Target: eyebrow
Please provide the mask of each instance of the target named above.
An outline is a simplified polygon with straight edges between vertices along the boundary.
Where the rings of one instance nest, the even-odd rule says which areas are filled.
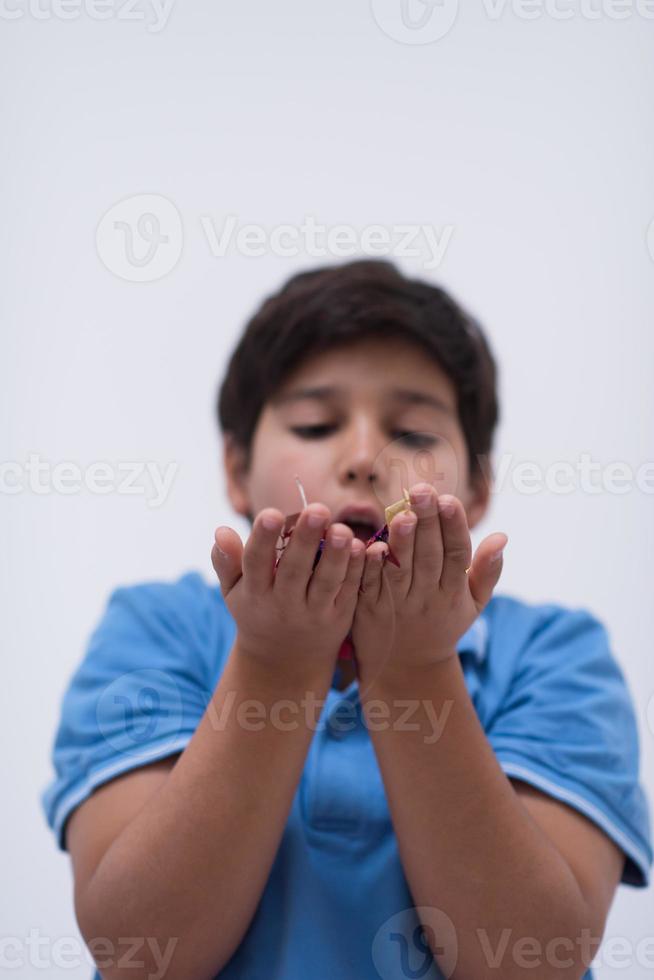
[[[279,406],[307,399],[325,401],[343,394],[346,390],[340,386],[326,385],[301,388],[282,393],[270,399],[275,406]],[[403,388],[392,388],[387,393],[392,400],[401,403],[415,405],[427,405],[441,412],[452,415],[454,409],[437,396],[420,391]]]

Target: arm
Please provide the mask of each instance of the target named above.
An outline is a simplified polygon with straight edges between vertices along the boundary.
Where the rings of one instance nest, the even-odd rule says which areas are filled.
[[[426,669],[377,680],[366,689],[363,706],[377,699],[389,705],[389,724],[370,731],[385,786],[401,859],[415,905],[441,909],[453,922],[458,947],[453,980],[481,980],[499,975],[505,980],[520,978],[581,977],[597,951],[609,904],[622,868],[620,852],[605,836],[571,815],[563,826],[565,808],[555,806],[560,826],[568,836],[568,851],[584,854],[589,888],[587,901],[570,866],[543,826],[536,822],[499,766],[469,697],[459,659],[455,656]],[[394,725],[409,702],[416,708],[407,725]],[[437,958],[442,952],[435,942],[432,951]],[[590,934],[584,948],[583,929]]]
[[[269,719],[272,706],[283,699],[299,702],[310,691],[317,700],[324,698],[331,682],[331,666],[284,676],[240,654],[237,640],[217,688],[193,737],[161,785],[107,849],[76,901],[80,929],[88,945],[98,936],[111,940],[116,951],[121,951],[120,937],[143,937],[134,959],[145,960],[143,972],[135,971],[133,963],[102,970],[105,980],[151,975],[168,955],[167,979],[213,977],[229,959],[245,934],[268,878],[318,718],[300,710],[291,715],[298,725],[275,726]],[[246,715],[239,704],[252,698],[262,706]]]
[[[77,864],[84,879],[75,890],[80,929],[90,947],[94,937],[106,937],[115,944],[122,936],[140,937],[140,972],[135,972],[135,961],[104,967],[105,980],[151,976],[160,966],[156,959],[162,949],[170,956],[167,980],[210,980],[233,955],[248,927],[265,886],[279,844],[317,721],[316,708],[321,707],[330,685],[339,647],[352,621],[363,564],[364,547],[344,524],[330,524],[320,562],[313,568],[318,545],[331,514],[323,505],[310,504],[301,514],[278,568],[275,564],[275,547],[284,516],[270,507],[258,514],[245,549],[235,531],[218,529],[212,556],[224,597],[238,627],[237,638],[221,678],[194,735],[168,775],[138,811],[134,799],[124,802],[124,825],[90,874],[89,850]],[[108,833],[99,826],[94,832],[97,838]],[[102,846],[95,842],[90,849],[95,856]]]
[[[553,977],[581,978],[590,960],[589,945],[598,943],[623,862],[618,848],[587,821],[571,815],[562,805],[545,806],[535,795],[515,790],[499,765],[469,697],[456,643],[487,603],[500,574],[503,543],[496,531],[482,542],[471,561],[470,537],[463,503],[449,494],[439,499],[428,484],[413,487],[412,504],[418,512],[395,516],[390,526],[390,546],[400,565],[383,564],[374,558],[386,545],[373,544],[369,549],[363,576],[364,594],[357,607],[353,631],[361,673],[362,707],[378,699],[390,707],[390,724],[369,727],[386,790],[400,855],[415,905],[439,909],[451,919],[457,943],[447,936],[442,950],[424,918],[423,923],[433,954],[456,980],[484,980],[501,974],[503,980],[528,974],[537,980]],[[401,724],[401,711],[411,707],[410,725]]]

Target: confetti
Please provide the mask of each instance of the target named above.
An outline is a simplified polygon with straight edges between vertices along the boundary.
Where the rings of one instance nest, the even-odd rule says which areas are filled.
[[[410,496],[408,490],[403,487],[403,498],[385,508],[385,524],[370,537],[365,543],[366,548],[375,542],[380,541],[388,545],[390,531],[389,526],[394,516],[398,513],[411,508]],[[274,568],[276,570],[302,510],[286,516],[280,534],[282,544],[277,547],[277,555]],[[337,660],[352,660],[356,664],[356,656],[355,647],[352,640],[351,632],[349,631],[340,648]],[[298,488],[302,502],[303,509],[307,507],[307,498],[302,484],[297,473],[294,478]],[[322,554],[326,539],[323,534],[318,547],[312,567],[312,572],[318,563]],[[400,563],[389,547],[383,558],[400,567]]]

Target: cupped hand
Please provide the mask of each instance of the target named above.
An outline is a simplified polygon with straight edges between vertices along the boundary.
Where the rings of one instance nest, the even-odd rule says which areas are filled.
[[[480,543],[473,556],[465,509],[460,499],[450,494],[439,495],[427,482],[411,487],[411,510],[396,514],[389,527],[389,543],[376,542],[368,547],[352,631],[360,673],[368,677],[379,675],[381,671],[392,671],[437,663],[456,654],[457,643],[489,601],[502,569],[502,550],[509,539],[503,532],[493,532]],[[389,546],[399,562],[400,568],[382,558]]]
[[[319,663],[335,665],[339,649],[352,624],[364,562],[365,545],[354,537],[352,530],[343,523],[330,524],[331,514],[325,504],[311,503],[301,512],[276,569],[277,545],[285,516],[277,509],[265,508],[257,515],[245,546],[234,529],[224,526],[217,527],[211,556],[225,602],[237,625],[239,650],[281,670],[293,671]],[[314,570],[313,565],[322,535],[327,537],[319,560]]]

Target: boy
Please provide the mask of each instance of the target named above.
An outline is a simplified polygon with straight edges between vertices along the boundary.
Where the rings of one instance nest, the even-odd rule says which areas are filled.
[[[256,311],[231,358],[218,401],[229,499],[253,527],[246,546],[231,528],[218,527],[212,554],[219,588],[192,572],[174,583],[150,583],[116,590],[65,696],[53,758],[57,775],[42,799],[49,823],[73,859],[76,915],[85,941],[106,940],[95,960],[104,977],[265,978],[536,977],[588,978],[617,884],[648,885],[652,854],[647,801],[638,779],[639,745],[631,698],[602,624],[588,611],[494,595],[507,536],[495,531],[472,554],[469,533],[489,508],[492,438],[498,415],[495,362],[479,326],[442,289],[404,277],[388,262],[359,261],[297,275]],[[391,520],[388,542],[366,543],[407,487],[412,505]],[[140,973],[121,965],[120,936],[141,936]],[[302,510],[277,565],[282,519]],[[336,661],[341,644],[350,630],[357,661]],[[295,476],[299,476],[309,505],[301,508]]]

